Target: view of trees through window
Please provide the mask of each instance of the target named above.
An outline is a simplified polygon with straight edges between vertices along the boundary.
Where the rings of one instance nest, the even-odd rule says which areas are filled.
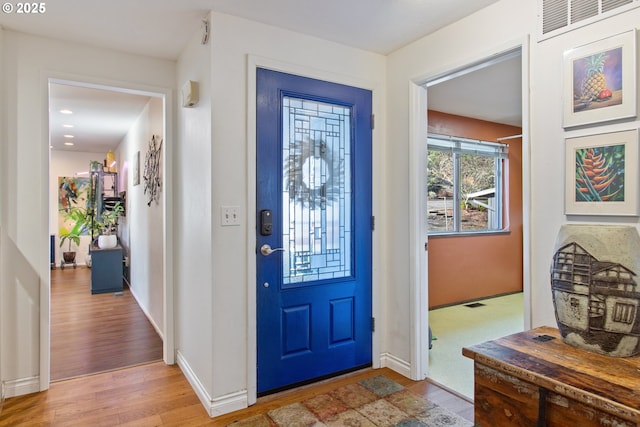
[[[484,145],[473,144],[468,141],[438,139],[430,136],[428,147],[428,224],[430,233],[440,233],[484,231],[496,231],[501,229],[502,221],[502,176],[503,150],[498,144]]]

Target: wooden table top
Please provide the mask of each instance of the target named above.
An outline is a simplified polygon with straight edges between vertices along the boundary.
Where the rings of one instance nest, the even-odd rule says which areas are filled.
[[[621,358],[602,355],[585,351],[564,343],[557,329],[549,327],[538,328],[463,348],[462,353],[476,362],[493,368],[556,393],[602,409],[619,413],[627,418],[640,421],[640,356]]]

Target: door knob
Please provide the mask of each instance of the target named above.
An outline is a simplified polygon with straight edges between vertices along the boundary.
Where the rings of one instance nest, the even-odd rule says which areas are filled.
[[[275,252],[280,251],[285,251],[285,249],[283,248],[272,248],[269,244],[265,244],[260,247],[260,251],[263,256],[267,256],[270,255]]]

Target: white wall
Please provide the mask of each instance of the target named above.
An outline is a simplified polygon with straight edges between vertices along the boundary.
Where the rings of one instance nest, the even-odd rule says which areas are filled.
[[[107,153],[73,152],[69,151],[51,150],[50,155],[49,200],[50,204],[49,215],[49,226],[50,234],[56,235],[54,244],[55,254],[55,263],[58,268],[62,257],[62,252],[68,250],[68,243],[65,243],[61,249],[59,245],[58,198],[59,194],[58,183],[59,177],[74,177],[79,172],[85,172],[89,171],[89,165],[92,160],[103,162],[102,161]],[[72,250],[76,250],[76,263],[79,265],[85,265],[86,259],[91,238],[91,235],[81,236],[79,248],[72,244]],[[82,176],[89,180],[89,175],[87,174]]]
[[[209,45],[201,47],[199,34],[195,35],[178,62],[178,85],[189,79],[200,82],[201,103],[192,109],[179,108],[178,117],[180,140],[176,155],[176,206],[181,206],[175,220],[180,224],[176,232],[177,281],[182,285],[177,291],[179,349],[185,365],[190,367],[202,388],[201,398],[212,415],[246,406],[255,390],[255,321],[248,320],[255,311],[255,178],[255,158],[250,157],[256,145],[250,118],[256,101],[247,98],[250,88],[256,86],[248,63],[254,60],[276,63],[291,71],[350,84],[359,84],[373,90],[374,111],[381,117],[384,103],[384,57],[276,28],[226,15],[213,13],[211,23],[212,32]],[[241,226],[223,228],[220,224],[220,208],[225,205],[240,207]],[[384,123],[374,133],[374,156],[379,160]],[[374,182],[374,195],[381,189]],[[382,179],[376,172],[376,181]]]
[[[4,149],[0,167],[3,173],[1,218],[3,256],[7,265],[16,264],[21,256],[36,273],[36,279],[26,283],[11,277],[9,269],[2,269],[0,281],[3,293],[2,310],[2,338],[12,335],[12,328],[20,328],[20,342],[9,342],[10,348],[2,344],[3,380],[29,379],[36,382],[30,384],[44,388],[48,387],[47,333],[39,334],[48,327],[47,317],[39,313],[48,313],[49,277],[49,157],[47,112],[48,108],[47,81],[48,76],[122,87],[175,88],[175,62],[155,59],[32,36],[5,30],[3,34],[2,66],[3,70],[2,88],[5,94],[2,98],[5,122],[0,135]],[[10,244],[16,248],[13,254],[5,250]],[[6,294],[15,295],[16,301],[9,301]],[[20,321],[38,317],[40,322]]]
[[[639,26],[640,10],[637,9],[541,42],[537,33],[537,2],[526,0],[502,0],[466,18],[389,55],[388,60],[388,102],[387,107],[388,141],[394,145],[387,150],[387,208],[409,205],[407,170],[410,150],[408,122],[410,117],[410,105],[407,87],[409,82],[435,76],[477,61],[524,42],[529,38],[529,64],[530,83],[524,82],[525,90],[529,91],[529,104],[523,111],[530,110],[530,115],[523,118],[525,135],[529,134],[529,152],[523,155],[524,160],[529,156],[530,162],[524,165],[524,171],[530,170],[531,192],[523,201],[525,215],[530,215],[531,241],[525,252],[529,251],[530,257],[525,260],[525,274],[530,282],[530,322],[533,327],[543,325],[555,326],[548,273],[556,235],[561,225],[567,221],[638,224],[638,218],[594,217],[567,218],[564,214],[564,139],[567,137],[620,129],[639,128],[640,122],[631,120],[620,124],[598,126],[565,132],[562,126],[562,60],[564,51]],[[389,345],[402,359],[409,356],[408,324],[410,320],[406,308],[409,304],[409,292],[405,286],[387,287]],[[388,251],[385,255],[388,270],[387,283],[408,284],[408,227],[410,211],[404,216],[395,221],[388,228]]]
[[[638,225],[638,217],[568,217],[564,215],[565,149],[564,138],[627,129],[636,129],[640,127],[640,120],[626,120],[622,123],[597,125],[577,130],[564,131],[562,127],[562,54],[567,50],[635,28],[640,28],[640,8],[539,43],[532,46],[531,99],[531,164],[532,186],[531,202],[532,220],[532,253],[531,266],[532,288],[532,319],[534,325],[556,325],[553,310],[549,278],[549,270],[556,236],[563,223],[597,223]],[[636,39],[636,49],[640,49],[640,44]]]
[[[149,142],[154,134],[164,140],[163,129],[163,100],[159,97],[152,97],[119,145],[116,154],[118,168],[119,190],[126,190],[126,216],[120,219],[119,231],[121,242],[129,261],[130,274],[129,279],[130,289],[138,303],[158,332],[163,336],[163,221],[162,200],[155,201],[148,205],[148,199],[144,192],[144,164]],[[134,155],[140,151],[140,185],[133,186]]]
[[[212,357],[213,344],[212,323],[213,264],[211,230],[214,219],[211,205],[213,168],[211,130],[212,126],[211,107],[212,94],[211,45],[200,45],[200,33],[195,33],[178,60],[176,85],[180,86],[189,79],[199,83],[200,102],[192,108],[182,108],[180,95],[176,100],[177,131],[178,135],[174,155],[174,167],[176,179],[174,186],[174,217],[175,231],[174,244],[175,276],[176,346],[178,350],[178,362],[185,372],[206,408],[210,406],[213,380]],[[236,328],[229,328],[241,334]]]

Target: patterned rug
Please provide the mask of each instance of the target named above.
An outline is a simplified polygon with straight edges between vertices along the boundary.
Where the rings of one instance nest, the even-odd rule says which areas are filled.
[[[383,375],[379,375],[331,391],[306,400],[272,410],[268,412],[229,424],[234,427],[271,427],[282,426],[291,427],[324,426],[379,427],[471,427],[473,423],[411,392]]]

